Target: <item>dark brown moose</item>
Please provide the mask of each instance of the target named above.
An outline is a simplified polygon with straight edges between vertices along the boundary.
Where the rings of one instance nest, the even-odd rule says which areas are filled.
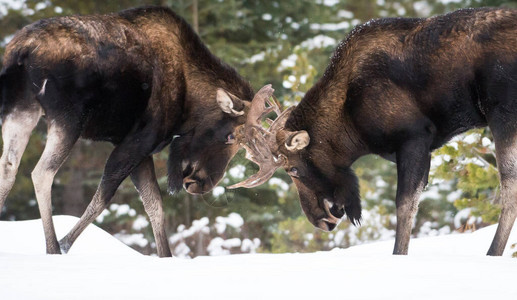
[[[42,116],[46,119],[48,128],[47,141],[43,154],[32,173],[32,178],[43,224],[48,254],[55,254],[68,251],[80,233],[102,212],[123,180],[130,175],[142,199],[145,209],[150,218],[159,256],[171,256],[165,231],[161,197],[155,174],[152,155],[170,144],[169,171],[169,190],[174,193],[184,187],[188,192],[196,194],[209,191],[219,182],[229,161],[239,149],[234,133],[236,127],[243,124],[253,93],[251,86],[233,69],[211,54],[188,24],[169,9],[158,7],[142,7],[108,15],[76,16],[47,19],[28,25],[17,33],[7,47],[0,76],[1,91],[3,152],[0,161],[0,211],[14,182],[20,160],[32,131]],[[51,216],[51,188],[54,176],[67,157],[79,137],[110,142],[116,146],[107,160],[101,181],[92,201],[76,226],[58,244]]]
[[[432,151],[441,146],[452,137],[471,128],[489,126],[494,138],[501,185],[502,210],[497,231],[487,255],[502,255],[517,212],[517,9],[460,9],[450,14],[423,19],[410,19],[400,18],[375,20],[355,28],[337,48],[323,76],[307,93],[299,105],[283,113],[269,129],[257,129],[261,124],[254,119],[247,122],[243,141],[248,151],[248,156],[260,166],[259,173],[237,185],[249,188],[265,182],[278,166],[283,166],[296,184],[303,210],[311,223],[324,230],[332,230],[345,214],[356,225],[362,216],[357,179],[350,166],[359,157],[369,153],[380,155],[397,163],[398,182],[396,199],[397,223],[394,254],[407,254],[413,220],[417,210],[419,196],[427,183]]]

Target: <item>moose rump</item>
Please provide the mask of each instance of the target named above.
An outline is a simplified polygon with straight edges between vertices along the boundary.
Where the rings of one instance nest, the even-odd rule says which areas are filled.
[[[94,17],[82,19],[80,24],[74,17],[40,21],[22,29],[8,46],[2,73],[2,134],[4,145],[1,161],[2,179],[0,186],[0,206],[2,205],[13,184],[18,165],[31,133],[41,116],[45,116],[48,129],[45,149],[32,174],[37,199],[45,230],[49,254],[59,252],[51,219],[50,189],[55,175],[79,137],[112,142],[117,146],[107,163],[105,173],[108,177],[103,180],[102,198],[111,198],[121,181],[147,156],[155,150],[164,136],[157,138],[158,132],[153,128],[145,128],[145,118],[151,118],[152,114],[148,110],[153,84],[153,66],[149,59],[140,36],[126,24],[109,19],[101,21]],[[128,134],[140,130],[138,144]],[[131,149],[123,150],[132,139],[135,144]],[[102,43],[108,39],[110,43]]]

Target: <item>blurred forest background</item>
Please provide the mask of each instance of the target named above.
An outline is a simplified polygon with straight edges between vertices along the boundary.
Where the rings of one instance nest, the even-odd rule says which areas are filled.
[[[75,14],[109,13],[136,6],[150,4],[168,6],[186,19],[196,30],[212,52],[234,67],[257,88],[271,82],[284,106],[296,104],[323,73],[334,49],[353,27],[374,18],[387,17],[426,17],[466,7],[495,6],[517,7],[517,1],[493,0],[444,0],[434,1],[418,0],[285,0],[271,1],[249,0],[120,0],[116,1],[94,0],[26,0],[0,0],[0,54],[18,29],[41,18]],[[314,229],[302,213],[295,188],[284,171],[280,170],[266,184],[254,189],[225,190],[227,186],[256,171],[256,166],[246,161],[242,150],[233,160],[221,185],[205,196],[195,196],[182,192],[171,196],[166,193],[166,167],[167,149],[155,156],[155,163],[164,200],[168,233],[173,254],[182,257],[254,252],[306,252],[350,246],[370,241],[394,237],[395,217],[396,166],[376,156],[364,156],[353,166],[360,179],[363,208],[362,226],[355,227],[345,220],[331,234]],[[456,137],[445,146],[434,153],[429,184],[422,197],[413,236],[437,235],[476,229],[497,222],[498,208],[498,180],[492,139],[489,130],[478,129]],[[111,144],[82,141],[78,142],[73,153],[56,177],[53,186],[53,215],[65,214],[80,216],[96,190],[106,159],[112,148]],[[108,209],[97,219],[96,224],[132,247],[146,254],[155,253],[151,227],[138,196],[130,180],[126,180],[120,187]],[[45,144],[46,126],[43,120],[33,135],[23,158],[14,187],[0,216],[2,220],[20,220],[40,218],[30,176]]]

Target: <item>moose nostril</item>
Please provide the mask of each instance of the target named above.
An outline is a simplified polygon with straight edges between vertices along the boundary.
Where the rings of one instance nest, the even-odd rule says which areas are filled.
[[[184,180],[183,185],[185,190],[189,191],[189,187],[193,187],[193,186],[196,182],[196,180],[191,179],[187,178],[185,179]]]
[[[184,183],[184,187],[187,191],[189,188],[193,183],[194,182],[192,182],[188,182]]]
[[[327,222],[328,230],[328,231],[332,231],[337,225],[338,224]]]
[[[339,224],[341,217],[343,217],[345,214],[344,206],[342,205],[338,205],[332,202],[325,198],[322,203],[324,211],[325,211],[329,220],[333,223]]]
[[[326,219],[322,219],[317,223],[317,227],[323,230],[324,231],[332,231],[337,225],[336,223],[330,222]]]
[[[331,208],[330,209],[330,213],[335,217],[341,219],[345,214],[344,206],[333,204]]]

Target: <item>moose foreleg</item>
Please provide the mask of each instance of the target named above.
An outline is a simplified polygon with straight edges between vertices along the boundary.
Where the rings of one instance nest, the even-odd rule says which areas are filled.
[[[114,149],[107,161],[102,179],[92,200],[81,217],[79,221],[65,237],[58,242],[63,253],[67,253],[77,238],[85,228],[95,220],[107,206],[111,200],[117,189],[124,179],[149,155],[156,145],[153,139],[154,135],[146,131],[142,131],[127,138]]]
[[[430,153],[428,145],[425,141],[418,140],[405,143],[397,153],[397,171],[398,179],[396,199],[397,223],[395,244],[393,254],[407,255],[414,217],[417,213],[419,197],[427,182],[430,165]]]
[[[131,178],[135,186],[141,197],[144,207],[144,208],[150,219],[156,244],[158,255],[161,257],[172,257],[165,229],[165,223],[162,203],[162,199],[156,177],[152,155],[143,160],[140,164],[131,174]]]
[[[502,256],[517,215],[517,142],[516,138],[507,134],[502,133],[496,126],[493,131],[496,149],[496,156],[498,168],[500,175],[501,190],[500,194],[502,209],[500,216],[496,233],[487,254],[493,256]],[[512,126],[512,130],[506,130],[505,132],[511,132],[514,136],[515,130]]]
[[[517,208],[515,203],[503,203],[503,207],[501,213],[497,230],[491,245],[486,255],[495,256],[501,256],[503,253],[507,243],[510,234],[517,215]],[[513,193],[513,198],[503,198],[503,202],[508,202],[512,201],[515,202],[516,198],[516,193]],[[517,185],[517,182],[514,182],[514,185]]]

